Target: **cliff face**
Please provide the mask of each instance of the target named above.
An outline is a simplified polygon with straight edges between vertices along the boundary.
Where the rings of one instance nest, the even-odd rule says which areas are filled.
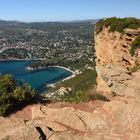
[[[126,34],[126,32],[123,36],[121,33],[117,32],[109,32],[109,28],[105,28],[98,34],[95,33],[95,47],[96,51],[97,61],[96,60],[97,65],[103,65],[101,66],[108,65],[114,65],[126,67],[130,67],[134,62],[133,58],[131,57],[130,50],[130,45],[132,41],[133,41],[135,37],[134,35]]]
[[[98,35],[95,31],[95,40],[96,60],[96,69],[98,74],[97,83],[98,85],[97,90],[99,90],[105,92],[112,92],[119,95],[124,95],[124,90],[126,89],[127,85],[126,86],[126,81],[132,79],[132,76],[128,73],[131,73],[127,70],[130,68],[134,65],[135,61],[138,57],[132,57],[130,53],[131,44],[140,33],[140,30],[130,29],[125,29],[123,34],[118,32],[111,32],[109,31],[109,27],[105,27]]]

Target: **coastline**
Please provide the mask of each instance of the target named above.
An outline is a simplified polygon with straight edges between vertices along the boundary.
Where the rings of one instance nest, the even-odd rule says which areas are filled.
[[[0,59],[0,62],[5,61],[34,61],[45,60],[43,59]],[[70,69],[66,67],[55,65],[51,65],[53,66],[47,66],[50,67],[56,67],[64,69],[72,73],[73,74],[75,74],[75,71],[73,71]],[[48,67],[43,67],[33,68],[29,66],[28,67],[27,65],[26,70],[32,70],[30,71],[34,70],[47,68]]]
[[[55,67],[53,68],[57,67],[55,68],[60,68],[65,70],[71,73],[71,75],[57,82],[53,83],[47,85],[47,88],[52,87],[50,88],[54,88],[56,84],[57,84],[64,81],[68,80],[75,77],[77,75],[81,73],[81,72],[78,71],[80,70],[73,71],[66,67],[55,65],[51,65],[53,66],[47,66],[49,67],[47,68]],[[46,68],[48,67],[39,67],[34,69],[35,68],[31,68],[30,66],[25,68],[27,69],[26,70],[32,71],[36,70],[40,70]]]
[[[60,83],[61,82],[65,82],[63,81],[69,80],[75,77],[80,74],[81,74],[81,70],[80,72],[79,70],[73,71],[68,68],[61,66],[48,66],[51,67],[56,67],[64,69],[72,73],[73,74],[65,78],[60,81],[50,84],[47,85],[48,89],[49,87],[54,88],[55,88],[56,84]]]
[[[29,66],[26,67],[26,70],[33,71],[33,70],[37,70],[40,69],[38,70],[46,68],[55,67],[63,69],[72,73],[73,74],[77,73],[75,72],[77,71],[72,71],[72,70],[66,67],[55,65],[51,65],[53,66],[49,66],[45,67],[46,66],[43,67],[33,68]]]
[[[45,85],[48,87],[55,87],[55,85],[59,83],[70,79],[75,77],[79,74],[82,73],[78,70],[74,71],[69,68],[63,66],[55,65],[49,65],[51,66],[43,67],[33,68],[29,66],[28,66],[24,68],[28,71],[32,71],[45,69],[53,67],[56,68],[54,67],[58,68],[63,69],[71,73],[71,75],[68,75],[70,76],[63,78],[65,79],[62,79],[59,81]],[[5,61],[33,61],[33,59],[14,59],[10,60],[6,59],[0,59],[0,62]]]
[[[75,74],[75,71],[73,71],[70,69],[66,67],[55,65],[51,65],[53,66],[47,66],[50,67],[54,67],[61,68],[72,73],[73,74]]]
[[[52,87],[50,88],[55,88],[56,84],[61,83],[59,82],[63,82],[70,79],[75,77],[77,74],[73,74],[57,82],[53,83],[47,85],[47,88]]]

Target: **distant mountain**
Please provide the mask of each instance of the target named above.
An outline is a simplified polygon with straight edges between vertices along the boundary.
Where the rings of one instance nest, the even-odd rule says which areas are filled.
[[[26,32],[28,30],[33,30],[31,29],[35,30],[44,31],[42,32],[47,31],[51,31],[51,32],[55,31],[68,30],[77,30],[81,28],[82,27],[87,28],[91,27],[91,24],[95,24],[98,20],[83,20],[67,21],[50,22],[28,22],[12,21],[0,20],[0,34],[14,35],[14,34]]]
[[[99,19],[89,19],[85,20],[79,20],[65,21],[48,21],[34,22],[25,22],[13,20],[9,21],[10,20],[0,20],[0,25],[13,25],[28,24],[40,24],[38,23],[43,24],[49,24],[64,23],[77,23],[90,22],[95,24],[95,23],[99,21]]]
[[[65,23],[76,23],[79,22],[77,23],[84,22],[90,22],[96,24],[97,21],[98,23],[99,19],[88,19],[86,20],[78,20],[66,21],[62,21]]]
[[[12,21],[0,20],[0,25],[15,25],[24,24],[24,22],[22,22],[14,20]]]

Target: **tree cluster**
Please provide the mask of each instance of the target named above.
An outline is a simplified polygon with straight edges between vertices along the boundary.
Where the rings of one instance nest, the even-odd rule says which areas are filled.
[[[5,116],[15,111],[21,107],[25,106],[26,105],[32,103],[36,100],[37,94],[35,91],[36,90],[31,90],[30,86],[27,84],[22,82],[18,83],[11,75],[1,75],[0,78],[0,116]]]
[[[116,31],[121,33],[125,30],[124,29],[128,28],[131,29],[135,29],[140,28],[140,19],[132,18],[121,18],[111,17],[113,18],[101,19],[98,23],[97,21],[96,28],[96,32],[97,34],[101,32],[104,27],[109,27],[111,32],[112,32]]]

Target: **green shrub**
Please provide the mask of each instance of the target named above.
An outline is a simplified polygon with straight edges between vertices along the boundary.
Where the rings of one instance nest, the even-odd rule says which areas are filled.
[[[107,97],[101,94],[97,93],[89,95],[89,98],[92,100],[98,100],[107,101],[108,103],[109,99]]]
[[[16,86],[16,82],[11,75],[7,75],[3,76],[0,76],[0,94],[3,93],[9,93],[13,91],[13,90]]]
[[[140,70],[140,65],[136,59],[134,67],[129,70],[132,72],[132,73],[137,71]]]
[[[7,115],[16,110],[20,107],[29,103],[34,102],[35,99],[37,94],[34,90],[31,90],[29,85],[24,83],[23,83],[19,85],[14,78],[10,75],[1,75],[0,78],[0,116],[4,116]]]
[[[127,28],[134,29],[140,28],[140,19],[132,18],[120,18],[112,17],[114,18],[101,19],[98,23],[97,21],[96,28],[96,32],[97,34],[101,32],[104,26],[105,27],[110,27],[110,31],[112,32],[116,31],[122,33],[124,30],[125,29]]]
[[[135,54],[135,50],[139,48],[140,50],[140,34],[138,37],[137,36],[133,42],[132,41],[130,52],[132,56]]]
[[[74,92],[68,93],[64,95],[61,97],[61,101],[69,102],[74,103],[78,103],[91,101],[92,99],[92,101],[96,100],[109,101],[109,99],[103,95],[102,94],[96,93],[91,94],[81,91],[77,91],[76,93]]]

